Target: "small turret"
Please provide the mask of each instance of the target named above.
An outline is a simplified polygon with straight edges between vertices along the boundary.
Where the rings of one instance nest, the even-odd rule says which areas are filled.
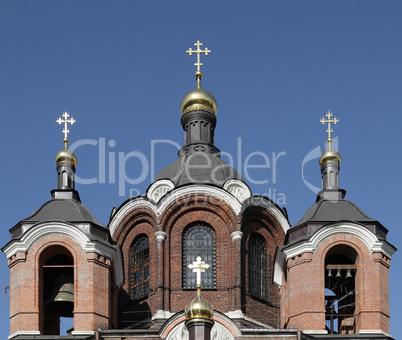
[[[62,132],[64,133],[64,137],[63,141],[64,145],[64,149],[60,151],[56,154],[55,161],[57,166],[58,182],[57,190],[53,190],[52,194],[54,198],[67,199],[75,199],[79,201],[79,197],[78,192],[75,191],[75,172],[77,164],[77,158],[75,154],[67,148],[69,143],[68,134],[70,132],[68,128],[68,124],[72,125],[76,122],[73,117],[69,118],[70,116],[66,110],[62,115],[63,119],[60,116],[56,121],[59,125],[64,124],[64,128]]]
[[[319,160],[320,168],[321,166],[322,182],[322,191],[318,192],[317,201],[324,199],[330,200],[334,200],[343,199],[345,195],[345,191],[339,189],[339,173],[341,161],[341,156],[339,152],[332,149],[332,141],[331,134],[333,131],[331,128],[331,123],[336,124],[340,121],[336,117],[332,118],[332,114],[329,110],[326,115],[327,119],[323,118],[319,121],[323,124],[328,124],[328,127],[326,131],[328,134],[327,142],[328,146],[328,150],[324,151]]]

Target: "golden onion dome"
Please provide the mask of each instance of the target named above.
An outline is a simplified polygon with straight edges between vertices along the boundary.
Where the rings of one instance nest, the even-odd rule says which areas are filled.
[[[66,149],[59,151],[56,155],[55,160],[57,164],[61,162],[68,162],[72,164],[76,167],[77,165],[77,158],[75,154],[71,151],[67,149]]]
[[[339,166],[341,163],[341,156],[339,152],[331,149],[332,150],[328,150],[323,153],[320,158],[319,161],[320,166],[329,161],[337,161]]]
[[[202,297],[201,291],[201,287],[197,287],[197,294],[195,298],[189,303],[187,305],[185,309],[185,316],[187,320],[198,318],[208,319],[212,320],[213,318],[214,313],[213,306],[207,301]]]
[[[217,112],[217,102],[213,95],[209,92],[200,88],[191,91],[186,94],[183,98],[180,105],[180,109],[182,116],[189,112],[197,110],[206,111],[216,116]]]

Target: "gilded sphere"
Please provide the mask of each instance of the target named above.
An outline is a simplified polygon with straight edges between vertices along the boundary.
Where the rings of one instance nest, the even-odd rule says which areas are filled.
[[[208,301],[204,300],[201,294],[201,292],[197,292],[197,294],[196,298],[189,303],[187,305],[185,309],[185,316],[187,320],[197,318],[201,318],[208,319],[212,320],[214,312],[213,307]]]
[[[215,116],[217,113],[217,102],[213,95],[209,92],[205,90],[201,89],[196,89],[187,93],[183,98],[180,105],[180,110],[182,115],[186,114],[185,110],[194,104],[198,104],[207,107]]]
[[[337,161],[340,166],[341,162],[341,156],[339,152],[335,150],[326,150],[321,156],[319,160],[319,162],[320,166],[329,161]]]
[[[77,162],[77,158],[75,154],[71,151],[67,149],[68,150],[62,150],[58,152],[55,158],[56,164],[62,162],[67,162],[72,163],[76,168]]]

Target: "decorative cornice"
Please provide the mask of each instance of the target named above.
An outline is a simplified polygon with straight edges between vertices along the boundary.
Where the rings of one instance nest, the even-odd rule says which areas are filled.
[[[172,181],[166,179],[162,179],[155,182],[151,185],[147,192],[147,197],[156,203],[158,203],[160,199],[164,196],[170,191],[174,189],[174,185]]]
[[[242,202],[251,197],[251,191],[247,185],[243,182],[239,180],[234,179],[230,180],[229,180],[224,184],[223,189],[228,191],[229,192],[240,202]]]
[[[288,221],[278,207],[267,199],[265,200],[247,200],[242,203],[232,194],[225,190],[214,186],[204,185],[188,185],[182,187],[176,188],[170,191],[166,194],[156,203],[143,197],[138,197],[132,200],[127,201],[113,216],[109,224],[109,230],[112,237],[113,238],[119,225],[121,224],[124,217],[136,209],[145,207],[151,209],[157,217],[160,217],[168,206],[182,197],[188,195],[194,195],[198,194],[213,197],[214,199],[221,200],[230,206],[237,216],[249,206],[252,205],[260,206],[270,211],[271,214],[277,219],[285,233],[290,227]]]
[[[308,252],[314,253],[322,241],[334,235],[340,235],[340,234],[353,236],[359,239],[367,248],[371,253],[376,252],[382,253],[390,259],[396,250],[396,248],[386,241],[378,239],[376,235],[362,225],[351,223],[341,223],[335,223],[324,226],[318,230],[308,239],[288,246],[284,246],[276,255],[274,269],[274,282],[280,286],[282,283],[282,272],[284,263],[289,259]]]
[[[215,111],[210,107],[206,105],[200,104],[192,104],[184,110],[182,114],[183,116],[186,114],[190,112],[199,111],[207,112],[213,115],[215,114]]]
[[[74,225],[66,223],[54,221],[49,222],[41,222],[36,224],[29,229],[18,239],[10,241],[2,250],[6,255],[8,259],[18,252],[27,253],[34,243],[43,238],[49,235],[55,235],[59,238],[62,235],[66,235],[79,245],[85,253],[93,252],[110,259],[115,263],[115,268],[116,282],[119,287],[123,281],[123,268],[121,256],[118,246],[97,240],[90,240],[87,235]]]

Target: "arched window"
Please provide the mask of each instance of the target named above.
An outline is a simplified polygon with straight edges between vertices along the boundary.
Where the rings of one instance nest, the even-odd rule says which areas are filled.
[[[357,316],[355,312],[355,300],[356,296],[355,287],[355,280],[357,268],[356,264],[357,258],[357,253],[350,247],[344,245],[340,245],[334,247],[328,251],[325,261],[325,295],[326,325],[327,331],[331,334],[354,334],[357,321]]]
[[[216,288],[216,272],[215,249],[215,234],[213,229],[209,226],[202,222],[196,222],[185,229],[183,233],[183,247],[182,251],[183,267],[182,273],[183,277],[183,288],[188,289],[196,289],[196,276],[188,267],[188,265],[194,262],[199,255],[210,267],[203,273],[201,285],[205,289],[212,289]]]
[[[59,246],[50,246],[40,255],[40,285],[41,289],[40,293],[40,301],[39,306],[42,314],[41,321],[41,334],[48,335],[63,335],[66,331],[66,325],[74,326],[74,260],[72,255],[66,248]]]
[[[140,235],[135,238],[133,243],[130,248],[129,261],[129,288],[130,296],[134,301],[148,295],[149,291],[149,241],[147,235]]]
[[[269,255],[264,239],[260,235],[256,234],[251,234],[249,241],[248,266],[249,264],[249,288],[250,294],[256,297],[264,300],[269,301]]]

